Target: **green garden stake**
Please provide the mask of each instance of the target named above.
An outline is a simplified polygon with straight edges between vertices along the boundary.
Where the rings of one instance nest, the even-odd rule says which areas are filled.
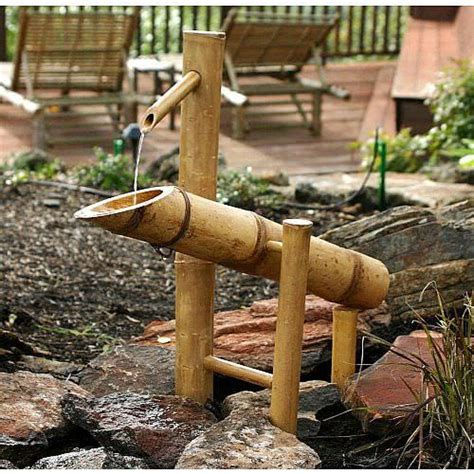
[[[113,144],[113,152],[114,156],[118,156],[123,154],[124,153],[125,143],[124,145],[124,140],[120,138],[116,139],[114,139]]]
[[[386,154],[387,150],[386,141],[380,140],[377,145],[378,149],[378,153],[380,157],[380,170],[378,191],[379,205],[379,210],[386,210],[386,196],[385,187],[386,165]]]

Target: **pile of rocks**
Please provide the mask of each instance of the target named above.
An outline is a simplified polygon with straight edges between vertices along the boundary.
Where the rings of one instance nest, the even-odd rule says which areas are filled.
[[[315,414],[321,409],[338,401],[339,393],[335,386],[326,382],[316,381],[302,383],[297,436],[286,433],[271,424],[268,417],[271,391],[241,392],[227,397],[223,402],[219,420],[211,410],[189,399],[170,394],[173,390],[174,382],[171,369],[174,365],[174,351],[160,347],[134,346],[116,347],[111,354],[100,356],[78,375],[79,384],[56,378],[49,374],[37,374],[27,371],[0,374],[0,464],[4,467],[30,467],[38,469],[67,468],[71,469],[140,468],[256,468],[315,468],[321,464],[316,452],[304,443],[305,438],[315,436],[320,428]]]

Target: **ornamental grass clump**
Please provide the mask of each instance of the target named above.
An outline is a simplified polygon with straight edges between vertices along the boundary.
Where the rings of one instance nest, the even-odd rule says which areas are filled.
[[[405,363],[421,371],[422,383],[419,390],[412,388],[404,380],[400,381],[407,386],[417,402],[417,406],[403,422],[405,429],[402,436],[405,441],[397,448],[390,448],[391,454],[398,453],[397,467],[468,468],[472,465],[474,426],[473,344],[473,335],[474,316],[471,297],[466,296],[463,311],[447,311],[441,296],[435,287],[439,305],[439,312],[431,323],[415,312],[415,319],[425,334],[432,361],[428,362],[416,355],[391,347],[391,351],[404,359]],[[387,341],[375,338],[380,344],[389,345]],[[400,441],[400,435],[392,438]]]

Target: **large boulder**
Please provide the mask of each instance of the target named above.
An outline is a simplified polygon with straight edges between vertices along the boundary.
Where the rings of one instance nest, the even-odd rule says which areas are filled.
[[[278,301],[274,298],[253,303],[250,308],[216,313],[214,317],[214,355],[234,362],[265,371],[271,372],[273,367],[274,338]],[[336,305],[313,295],[307,295],[306,300],[305,318],[302,351],[302,373],[310,373],[321,363],[330,359],[332,334],[332,309]],[[175,342],[175,320],[171,321],[153,321],[147,325],[142,336],[135,339],[134,343],[141,345],[151,346],[172,347]],[[358,323],[358,330],[363,331],[372,331],[377,328],[389,326],[390,318],[386,305],[382,305],[378,308],[361,312]]]
[[[228,417],[213,426],[204,433],[189,443],[179,459],[176,468],[181,469],[312,469],[320,466],[320,459],[316,452],[300,441],[294,435],[287,433],[272,425],[269,420],[267,410],[258,408],[243,412],[238,410],[233,411]]]
[[[49,375],[20,371],[13,373],[0,373],[0,457],[11,461],[19,465],[23,465],[35,459],[41,451],[56,444],[73,429],[73,425],[63,417],[60,403],[62,398],[68,394],[73,394],[78,400],[88,396],[87,392],[71,382],[58,380]]]
[[[86,430],[104,447],[124,455],[144,458],[149,465],[158,468],[172,468],[187,444],[192,440],[203,433],[216,422],[215,417],[197,403],[189,399],[176,396],[154,396],[126,393],[108,395],[98,398],[83,399],[72,395],[63,400],[64,413],[68,420]]]
[[[405,428],[407,423],[411,418],[409,416],[418,405],[423,396],[422,391],[422,375],[421,364],[416,358],[422,359],[427,365],[433,365],[433,359],[426,335],[423,331],[415,331],[408,335],[397,337],[393,344],[392,349],[374,364],[348,380],[343,392],[343,398],[344,402],[362,422],[364,431],[368,431],[378,434],[382,434]],[[407,355],[410,360],[406,359]]]
[[[123,456],[117,453],[107,451],[103,448],[87,449],[83,449],[54,456],[47,457],[39,460],[32,467],[32,469],[145,469],[149,468],[146,462],[139,458],[128,456]]]
[[[361,252],[381,260],[387,267],[390,273],[391,282],[387,299],[389,310],[393,318],[410,318],[414,308],[422,316],[432,314],[438,306],[437,296],[435,292],[426,292],[422,300],[419,293],[431,282],[435,281],[438,288],[447,304],[462,306],[464,294],[471,291],[474,286],[474,207],[472,202],[465,202],[435,210],[431,210],[406,206],[395,208],[345,225],[327,232],[319,237],[335,244]]]
[[[110,352],[100,355],[91,361],[88,365],[79,375],[80,385],[94,395],[99,396],[119,392],[123,393],[128,392],[153,395],[169,395],[174,394],[174,386],[175,354],[173,348],[154,346],[153,347],[125,345],[114,347]]]

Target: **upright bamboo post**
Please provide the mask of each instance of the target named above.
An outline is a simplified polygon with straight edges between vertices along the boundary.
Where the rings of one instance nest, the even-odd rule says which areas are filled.
[[[189,94],[182,103],[181,114],[180,155],[179,186],[190,192],[215,201],[216,193],[222,71],[225,37],[225,33],[211,32],[185,31],[183,43],[183,76],[192,71],[197,72],[201,78],[199,87]],[[213,373],[204,367],[204,358],[212,354],[213,340],[213,309],[215,278],[215,265],[184,254],[178,253],[175,260],[176,268],[176,394],[189,397],[201,403],[212,397],[213,385]]]
[[[333,308],[332,368],[331,379],[338,387],[342,389],[346,381],[355,371],[356,348],[357,340],[357,326],[358,310],[338,305]]]
[[[312,225],[310,221],[298,219],[288,219],[283,222],[282,254],[281,258],[280,283],[274,355],[270,418],[274,425],[289,433],[296,434],[299,396],[299,386],[301,366],[301,357],[305,307],[305,300],[308,272],[309,249]]]

